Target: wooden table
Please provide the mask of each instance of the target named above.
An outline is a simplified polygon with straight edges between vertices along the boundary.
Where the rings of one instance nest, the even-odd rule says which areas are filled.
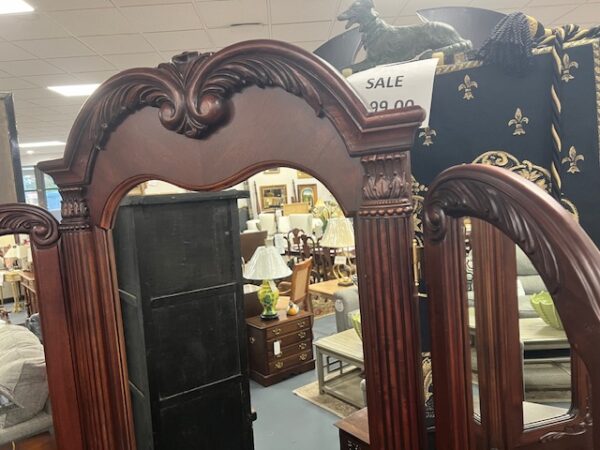
[[[326,281],[308,285],[308,290],[309,294],[321,296],[328,299],[333,300],[335,293],[341,290],[346,289],[353,286],[341,286],[338,284],[339,280],[337,279],[334,279]]]
[[[360,388],[360,380],[356,383],[349,385],[344,380],[349,373],[357,369],[364,370],[364,359],[362,342],[353,328],[318,340],[315,344],[315,351],[319,392],[322,394],[327,393],[357,407],[361,408],[365,406]],[[339,367],[337,376],[325,377],[325,358],[332,358],[341,362]],[[352,367],[350,371],[343,372],[348,366]]]
[[[340,450],[345,450],[349,449],[358,450],[370,450],[370,442],[368,422],[368,413],[367,408],[364,408],[335,423],[335,426],[339,428],[340,444]]]
[[[3,279],[3,282],[10,283],[11,285],[13,296],[13,308],[12,312],[16,313],[22,311],[22,306],[20,303],[21,292],[20,288],[21,278],[21,271],[17,270],[4,270],[0,271],[0,275]],[[5,298],[1,298],[3,304]]]
[[[540,317],[535,318],[527,318],[519,319],[520,338],[523,343],[524,351],[537,350],[559,350],[570,349],[570,345],[564,330],[558,330],[546,324]],[[475,308],[469,307],[469,332],[474,338],[476,329],[475,312]]]

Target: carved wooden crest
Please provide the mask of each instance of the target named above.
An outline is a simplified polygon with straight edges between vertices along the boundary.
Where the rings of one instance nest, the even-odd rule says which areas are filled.
[[[47,211],[36,206],[23,204],[6,204],[0,206],[0,234],[22,233],[29,234],[32,241],[40,247],[48,247],[53,245],[58,241],[59,237],[58,223],[52,215]]]

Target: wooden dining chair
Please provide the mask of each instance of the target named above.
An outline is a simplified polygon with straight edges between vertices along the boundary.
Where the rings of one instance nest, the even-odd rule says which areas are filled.
[[[309,297],[308,288],[310,280],[312,265],[312,257],[294,265],[291,278],[291,282],[283,281],[278,285],[280,293],[277,309],[287,309],[289,301],[299,305],[303,309],[312,313],[312,304]]]

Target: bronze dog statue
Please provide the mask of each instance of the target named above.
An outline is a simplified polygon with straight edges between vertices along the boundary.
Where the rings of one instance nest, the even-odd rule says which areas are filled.
[[[365,70],[377,65],[430,58],[436,52],[442,52],[446,55],[472,50],[472,45],[470,41],[462,38],[454,28],[444,23],[438,22],[426,22],[422,24],[405,26],[393,26],[388,24],[380,18],[374,9],[373,0],[356,0],[347,10],[338,16],[338,20],[347,21],[346,28],[350,28],[354,24],[359,24],[359,30],[362,34],[362,43],[367,53],[366,59],[349,67],[353,72]]]

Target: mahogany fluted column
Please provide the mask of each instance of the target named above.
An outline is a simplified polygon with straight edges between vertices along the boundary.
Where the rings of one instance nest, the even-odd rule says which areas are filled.
[[[412,261],[413,221],[412,214],[412,182],[409,151],[398,151],[361,157],[365,172],[363,191],[363,200],[356,222],[358,240],[357,257],[361,313],[363,317],[364,346],[371,445],[372,450],[420,450],[426,448],[424,420],[424,401],[418,307],[414,284]]]
[[[108,264],[108,246],[104,230],[92,229],[89,222],[89,214],[84,187],[61,188],[63,221],[60,226],[62,232],[61,247],[62,259],[67,281],[66,286],[77,374],[74,388],[83,409],[82,419],[86,450],[130,450],[135,448],[131,427],[128,397],[118,372],[122,366],[120,353],[110,346],[105,337],[118,333],[113,300],[114,283]]]

